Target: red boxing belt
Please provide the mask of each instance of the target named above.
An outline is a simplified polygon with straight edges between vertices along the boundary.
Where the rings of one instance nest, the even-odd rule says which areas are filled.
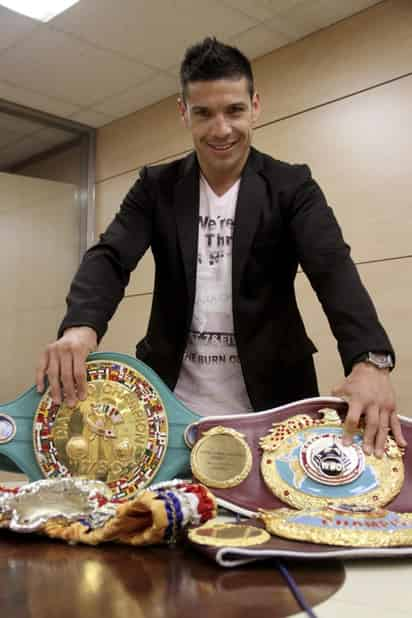
[[[213,491],[221,505],[246,515],[253,515],[260,509],[271,510],[287,506],[299,509],[322,508],[330,504],[355,504],[359,506],[386,507],[395,512],[412,512],[412,446],[404,450],[399,448],[392,437],[387,438],[383,457],[379,459],[372,455],[365,455],[362,449],[363,427],[354,434],[352,447],[342,445],[343,420],[347,410],[347,403],[336,397],[307,399],[262,412],[218,417],[207,417],[190,425],[185,432],[186,443],[192,448],[191,463],[194,476]],[[402,430],[407,441],[412,445],[412,419],[401,417]]]

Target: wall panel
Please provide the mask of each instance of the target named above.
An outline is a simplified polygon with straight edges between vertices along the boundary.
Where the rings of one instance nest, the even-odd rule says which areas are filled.
[[[304,110],[400,76],[412,71],[412,3],[408,0],[388,0],[348,19],[271,53],[253,62],[257,87],[265,103],[264,112],[260,120],[261,124]],[[98,130],[96,168],[98,181],[117,175],[188,149],[191,145],[189,133],[183,131],[176,107],[176,95],[112,123]]]
[[[96,176],[98,182],[105,179],[140,167],[146,164],[175,155],[186,150],[191,147],[190,133],[184,129],[178,113],[176,96],[173,96],[108,125],[97,131]]]
[[[412,71],[412,57],[410,52],[412,40],[412,3],[408,0],[389,0],[369,9],[262,57],[254,62],[257,88],[268,103],[260,120],[263,123],[316,106],[398,77]]]
[[[397,365],[392,375],[398,398],[399,411],[406,416],[412,416],[412,408],[410,402],[410,377],[412,373],[412,351],[410,326],[412,301],[412,258],[384,261],[377,263],[363,264],[358,267],[361,277],[375,304],[379,317],[391,340],[397,354]],[[320,352],[314,356],[320,380],[320,389],[322,394],[328,395],[333,387],[343,379],[343,371],[335,340],[331,333],[320,305],[305,275],[301,273],[297,278],[296,285],[298,300],[309,336],[310,336]]]
[[[75,189],[73,185],[0,173],[0,187],[2,198],[0,206],[0,253],[4,267],[0,269],[0,288],[2,292],[2,300],[0,304],[1,338],[3,354],[0,360],[0,392],[1,400],[13,399],[34,383],[34,370],[40,353],[48,342],[55,339],[58,325],[64,313],[64,300],[69,284],[78,265],[79,243],[78,211],[75,199]]]
[[[412,210],[410,206],[410,196],[412,192],[412,176],[409,163],[412,132],[412,119],[410,102],[412,98],[412,76],[389,84],[257,130],[253,139],[256,146],[276,158],[293,162],[304,162],[310,165],[314,177],[318,180],[337,216],[348,242],[352,245],[355,261],[373,260],[412,254],[411,230],[412,226]]]
[[[110,323],[108,331],[100,344],[99,351],[107,351],[118,352],[135,355],[135,348],[137,341],[141,339],[145,334],[152,301],[152,294],[141,295],[124,298]]]
[[[1,360],[1,402],[13,400],[29,388],[35,383],[35,369],[41,354],[48,343],[55,340],[58,327],[65,312],[65,308],[62,297],[60,304],[52,307],[43,308],[32,306],[28,306],[15,312],[11,315],[2,315],[2,346],[7,352]]]
[[[138,170],[127,172],[96,185],[96,235],[101,234],[112,220],[118,210],[123,199],[138,177]]]

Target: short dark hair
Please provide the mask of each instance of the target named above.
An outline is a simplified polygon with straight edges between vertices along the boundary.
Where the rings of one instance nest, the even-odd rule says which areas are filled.
[[[238,49],[220,42],[214,37],[207,37],[202,41],[190,47],[186,50],[185,55],[180,68],[180,78],[183,97],[186,98],[187,92],[187,87],[190,82],[203,81],[209,81],[221,79],[239,79],[243,77],[247,79],[249,93],[252,99],[254,92],[254,83],[252,70],[250,62],[246,56]]]

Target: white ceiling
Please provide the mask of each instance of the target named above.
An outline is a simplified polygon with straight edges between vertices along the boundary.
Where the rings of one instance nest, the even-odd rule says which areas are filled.
[[[381,0],[90,0],[89,0],[81,1],[45,25],[0,6],[0,98],[94,127],[99,127],[177,92],[179,63],[187,46],[209,35],[239,47],[252,59],[256,58],[380,2]],[[14,130],[0,122],[0,157],[5,148],[10,149]],[[17,139],[23,139],[20,128]]]

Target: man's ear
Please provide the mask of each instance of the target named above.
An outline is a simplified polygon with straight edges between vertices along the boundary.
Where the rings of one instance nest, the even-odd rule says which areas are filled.
[[[183,94],[182,96],[179,96],[177,100],[178,110],[182,122],[187,129],[188,127],[189,120],[188,115],[188,110],[183,98]]]

